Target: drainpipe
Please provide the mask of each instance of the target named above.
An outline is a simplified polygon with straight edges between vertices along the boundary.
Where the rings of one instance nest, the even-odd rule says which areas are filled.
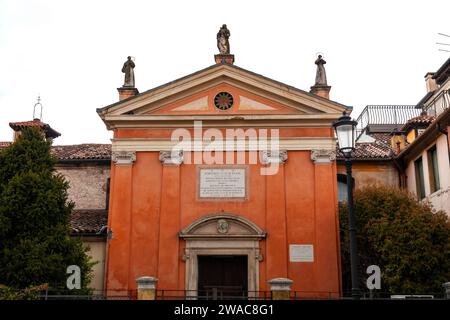
[[[399,161],[393,155],[392,159],[394,164],[398,171],[399,187],[401,189],[407,189],[407,181],[405,173],[405,169],[403,165],[401,165]]]

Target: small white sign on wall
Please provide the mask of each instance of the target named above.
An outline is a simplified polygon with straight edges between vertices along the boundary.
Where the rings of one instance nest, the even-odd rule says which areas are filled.
[[[314,250],[313,245],[295,245],[293,244],[289,246],[289,250],[290,262],[314,262]]]

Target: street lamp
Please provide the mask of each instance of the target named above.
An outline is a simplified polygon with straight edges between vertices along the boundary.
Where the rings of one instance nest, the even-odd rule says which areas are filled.
[[[352,167],[351,156],[352,152],[355,148],[355,130],[357,123],[344,113],[333,125],[335,129],[338,140],[340,151],[344,154],[347,174],[348,214],[348,218],[350,245],[351,273],[352,289],[352,299],[359,299],[361,295],[359,287],[358,262],[355,216],[353,210],[353,199],[352,176]]]

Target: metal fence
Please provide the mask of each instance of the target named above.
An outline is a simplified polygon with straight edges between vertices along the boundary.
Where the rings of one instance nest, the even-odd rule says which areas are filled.
[[[265,301],[273,300],[273,295],[272,291],[229,291],[225,292],[218,290],[201,291],[191,290],[170,290],[158,289],[155,293],[155,300],[220,300]],[[97,290],[84,294],[78,294],[73,291],[59,291],[47,290],[41,292],[37,295],[37,299],[42,300],[137,300],[137,290]],[[418,299],[446,299],[445,292],[440,292],[417,294],[394,294],[377,290],[371,291],[361,291],[361,299],[365,300]],[[289,296],[290,300],[348,300],[352,299],[351,294],[346,292],[342,295],[336,292],[314,291],[290,291]]]
[[[427,105],[422,107],[428,112],[429,115],[438,116],[449,108],[450,104],[450,95],[449,90],[443,90],[431,100],[432,101],[427,102]]]
[[[80,294],[75,291],[60,291],[46,290],[38,294],[38,299],[41,300],[137,300],[137,290],[95,290],[89,293]]]
[[[363,110],[357,119],[357,137],[359,137],[365,129],[369,126],[390,126],[395,127],[398,129],[410,119],[420,115],[422,110],[417,108],[413,105],[367,105]]]

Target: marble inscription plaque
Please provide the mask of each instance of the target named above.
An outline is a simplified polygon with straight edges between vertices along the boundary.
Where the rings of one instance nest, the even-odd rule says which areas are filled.
[[[246,198],[246,172],[245,168],[201,168],[199,176],[199,198]]]
[[[313,245],[291,245],[290,244],[289,249],[290,262],[314,262],[314,254]]]

